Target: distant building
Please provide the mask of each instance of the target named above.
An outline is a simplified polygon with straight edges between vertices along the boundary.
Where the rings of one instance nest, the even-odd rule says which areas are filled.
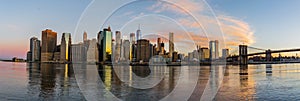
[[[87,62],[90,63],[97,63],[99,59],[98,56],[99,56],[98,53],[97,41],[98,40],[94,39],[90,41],[89,46],[87,52]]]
[[[54,52],[53,61],[57,62],[60,61],[60,55],[61,57],[60,53],[61,49],[60,50],[61,46],[62,45],[58,45],[58,47],[57,45]]]
[[[87,37],[87,32],[84,32],[83,37],[83,42],[88,40]]]
[[[166,53],[164,48],[165,46],[163,42],[161,43],[160,44],[160,51],[159,55],[165,55]]]
[[[123,46],[122,50],[123,48],[123,55],[124,59],[122,60],[129,61],[130,59],[130,41],[128,40],[124,40],[123,43],[122,48]]]
[[[214,40],[216,41],[211,41],[209,42],[210,54],[210,59],[213,60],[220,58],[219,57],[219,44],[218,40]]]
[[[157,41],[157,46],[156,50],[157,48],[156,52],[157,54],[155,55],[159,55],[161,52],[161,38],[158,38]]]
[[[172,55],[172,62],[176,62],[180,59],[179,58],[178,52],[173,52]]]
[[[137,35],[136,39],[139,40],[141,39],[141,33],[140,24],[139,27],[136,33],[136,37]]]
[[[87,61],[87,47],[84,47],[86,46],[82,43],[78,43],[80,44],[74,44],[71,46],[72,54],[72,63],[83,63]]]
[[[136,59],[136,44],[135,33],[131,33],[130,36],[130,59],[131,61],[135,61]]]
[[[149,48],[150,44],[149,40],[143,39],[141,39],[137,41],[137,59],[138,61],[149,62],[150,56],[150,49]]]
[[[229,55],[229,49],[222,49],[222,58],[224,58],[224,59],[228,57]]]
[[[109,28],[102,30],[104,31],[100,31],[99,39],[97,40],[99,40],[99,44],[98,42],[100,49],[98,50],[100,50],[99,52],[100,56],[99,54],[100,60],[99,58],[100,62],[111,62],[112,48],[113,48],[112,45],[112,33],[110,27],[107,27]]]
[[[31,51],[28,51],[27,54],[27,62],[32,62],[32,55]]]
[[[173,57],[174,47],[174,33],[169,33],[169,57],[172,58]]]
[[[210,50],[207,48],[203,48],[199,49],[201,50],[201,54],[200,57],[201,55],[201,60],[209,60],[210,58]]]
[[[116,42],[115,47],[115,51],[114,58],[115,62],[119,61],[121,57],[121,45],[122,41],[121,36],[121,32],[120,31],[116,31],[116,40],[115,44]]]
[[[28,55],[27,53],[27,59],[28,57],[27,61],[32,62],[40,61],[41,55],[41,51],[40,40],[37,39],[39,38],[33,37],[30,39],[30,50]]]
[[[71,34],[69,33],[63,33],[61,41],[61,45],[60,50],[61,48],[60,55],[60,61],[63,62],[70,62],[71,60]]]

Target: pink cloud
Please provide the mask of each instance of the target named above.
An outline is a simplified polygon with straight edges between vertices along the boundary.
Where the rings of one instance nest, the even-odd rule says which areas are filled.
[[[197,41],[197,43],[207,47],[207,43],[208,39],[215,39],[220,40],[225,39],[225,44],[228,47],[232,46],[236,46],[240,44],[246,44],[250,45],[254,43],[255,41],[254,32],[253,30],[247,22],[243,21],[227,15],[221,14],[216,17],[214,17],[212,13],[212,15],[205,15],[206,13],[212,11],[206,6],[204,1],[184,0],[168,0],[171,2],[175,4],[176,5],[168,4],[170,3],[159,2],[152,6],[147,9],[160,13],[161,12],[168,11],[176,13],[176,14],[187,15],[188,11],[190,13],[199,20],[200,24],[195,21],[194,19],[190,19],[186,17],[180,17],[176,19],[179,23],[185,27],[190,28],[194,28],[204,30],[202,29],[208,30],[206,33],[210,35],[209,38],[205,37],[200,38],[202,37],[193,36],[192,40]],[[224,37],[220,36],[220,34],[216,34],[214,33],[218,30],[223,31]],[[186,40],[186,38],[181,37],[182,40]],[[198,33],[203,36],[205,34],[203,33]],[[218,18],[219,22],[215,20]],[[200,41],[198,43],[198,40],[202,40]],[[180,9],[183,8],[184,10]],[[187,41],[182,41],[185,42]]]

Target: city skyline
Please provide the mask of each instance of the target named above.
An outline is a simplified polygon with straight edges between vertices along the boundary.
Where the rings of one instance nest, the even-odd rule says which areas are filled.
[[[4,30],[0,32],[5,36],[1,38],[2,42],[0,47],[0,59],[10,59],[14,57],[26,58],[26,53],[29,49],[29,44],[28,39],[34,36],[40,39],[39,35],[41,30],[48,28],[52,29],[58,33],[69,32],[74,36],[78,37],[79,33],[74,33],[76,24],[82,13],[91,1],[71,1],[73,2],[64,1],[60,2],[56,1],[47,1],[49,5],[45,6],[39,6],[45,2],[27,1],[25,2],[32,6],[22,6],[24,2],[22,1],[16,3],[12,1],[4,1],[1,7],[14,6],[17,7],[8,7],[12,9],[1,9],[4,16],[0,17],[2,22],[1,26]],[[285,11],[290,11],[297,8],[298,1],[289,1],[282,3],[277,0],[275,0],[269,8],[263,8],[267,3],[267,1],[248,1],[244,2],[240,1],[222,1],[210,0],[212,1],[207,1],[219,17],[220,21],[226,20],[239,25],[232,27],[237,27],[238,29],[244,29],[241,31],[254,32],[252,36],[248,36],[244,34],[237,34],[239,35],[249,37],[245,39],[253,41],[252,45],[260,47],[264,47],[272,49],[291,48],[298,47],[296,42],[290,40],[297,40],[297,33],[299,32],[297,29],[298,23],[296,18],[300,15],[296,13],[288,13]],[[97,23],[92,30],[86,29],[89,38],[96,37],[97,33],[101,27],[101,23]],[[196,12],[199,10],[194,10],[194,4],[200,4],[187,0],[184,4],[190,4],[190,8],[186,7],[189,11]],[[141,26],[143,31],[142,34],[151,33],[148,28],[150,26],[146,24]],[[138,24],[134,23],[132,27],[135,31],[128,28],[129,32],[124,31],[124,34],[130,34],[130,32],[135,32]],[[142,3],[142,6],[152,7],[158,3],[152,2],[147,3]],[[69,4],[74,6],[54,8],[50,5],[62,5],[64,4]],[[101,2],[108,2],[107,6],[112,6],[109,9],[120,5],[115,4],[110,4],[111,1],[107,0]],[[288,5],[283,9],[275,8],[280,5]],[[26,14],[23,18],[16,16],[16,14]],[[254,5],[259,4],[256,9],[247,6]],[[223,30],[230,29],[228,26],[222,26]],[[123,4],[129,1],[121,1],[117,4]],[[268,15],[260,16],[265,12],[271,13]],[[9,17],[13,20],[3,21]],[[130,7],[123,12],[131,11]],[[170,0],[177,3],[181,1]],[[235,4],[239,5],[234,7],[229,5],[233,5]],[[278,13],[285,15],[283,16],[278,16]],[[42,15],[40,16],[32,17],[32,15]],[[105,19],[106,15],[99,18]],[[279,41],[279,39],[281,41],[277,44],[272,44]],[[114,27],[114,30],[118,30],[118,27]],[[243,13],[244,10],[250,13]],[[274,38],[269,39],[268,35]],[[58,39],[62,39],[59,34]],[[60,40],[56,41],[60,44]],[[65,20],[65,23],[60,22]],[[79,36],[82,36],[82,31]],[[27,13],[20,13],[21,11]],[[167,36],[169,34],[164,32]],[[19,8],[25,8],[22,10]],[[8,32],[9,34],[3,34]],[[76,43],[77,41],[71,42]]]

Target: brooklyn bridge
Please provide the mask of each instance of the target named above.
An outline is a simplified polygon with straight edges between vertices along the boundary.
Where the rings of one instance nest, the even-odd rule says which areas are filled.
[[[239,55],[235,56],[228,57],[231,58],[238,58],[239,64],[242,65],[247,65],[249,60],[249,58],[250,56],[265,55],[265,61],[268,62],[272,61],[272,54],[276,53],[280,53],[293,52],[300,51],[300,48],[292,49],[286,49],[278,50],[264,49],[258,48],[251,46],[243,45],[239,45]],[[250,49],[258,50],[261,52],[248,53],[249,48]]]

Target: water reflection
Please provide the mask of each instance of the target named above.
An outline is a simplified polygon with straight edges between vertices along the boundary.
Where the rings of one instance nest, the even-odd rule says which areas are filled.
[[[149,67],[143,66],[133,66],[135,67],[127,66],[113,66],[115,67],[108,66],[104,66],[100,65],[99,68],[99,72],[101,79],[104,83],[105,85],[105,89],[110,91],[113,94],[120,99],[125,100],[141,100],[145,101],[150,100],[157,100],[161,99],[167,95],[172,91],[176,84],[179,75],[178,74],[180,68],[172,67],[161,67],[157,66],[153,67],[153,71],[151,71]],[[163,75],[164,79],[158,80],[158,84],[154,84],[153,87],[146,89],[140,89],[134,86],[136,86],[143,83],[143,81],[137,82],[140,80],[134,80],[143,78],[141,79],[147,78],[150,73],[152,77],[154,77],[147,80],[144,80],[150,84],[157,81],[154,80],[152,83],[153,78],[154,79],[161,78],[159,77],[163,74],[167,74],[168,75]],[[134,77],[134,76],[138,76],[139,77]]]
[[[175,90],[179,83],[182,74],[188,74],[187,78],[184,79],[184,86],[178,90],[180,91],[184,91],[188,85],[193,82],[188,82],[194,75],[198,75],[195,89],[191,90],[192,94],[187,100],[193,101],[203,99],[202,94],[209,94],[205,91],[211,90],[211,93],[221,85],[221,86],[213,100],[229,101],[234,100],[300,100],[298,96],[300,93],[300,84],[299,79],[300,73],[299,64],[247,65],[249,66],[225,66],[227,67],[218,66],[184,67],[169,67],[165,66],[143,67],[119,66],[104,66],[77,64],[78,65],[58,64],[28,64],[6,63],[0,62],[1,71],[0,72],[0,96],[1,100],[27,100],[31,101],[42,100],[63,100],[82,101],[86,99],[90,96],[94,96],[99,93],[98,99],[115,100],[114,96],[122,100],[158,100],[167,96]],[[140,89],[137,83],[147,83],[144,85],[151,88]],[[83,96],[84,95],[95,89],[99,91],[93,95]],[[88,85],[87,88],[80,88],[77,84],[84,84]],[[219,82],[221,75],[224,75],[223,82]],[[270,73],[266,72],[268,71],[273,71]],[[149,80],[152,82],[144,82]],[[178,95],[178,97],[182,97],[182,95]]]
[[[27,94],[31,97],[26,98],[29,100],[71,100],[69,99],[76,100],[84,100],[77,85],[76,86],[76,81],[74,77],[74,73],[72,67],[67,64],[46,64],[30,63],[27,70],[28,72],[28,84],[27,88],[28,90]]]

